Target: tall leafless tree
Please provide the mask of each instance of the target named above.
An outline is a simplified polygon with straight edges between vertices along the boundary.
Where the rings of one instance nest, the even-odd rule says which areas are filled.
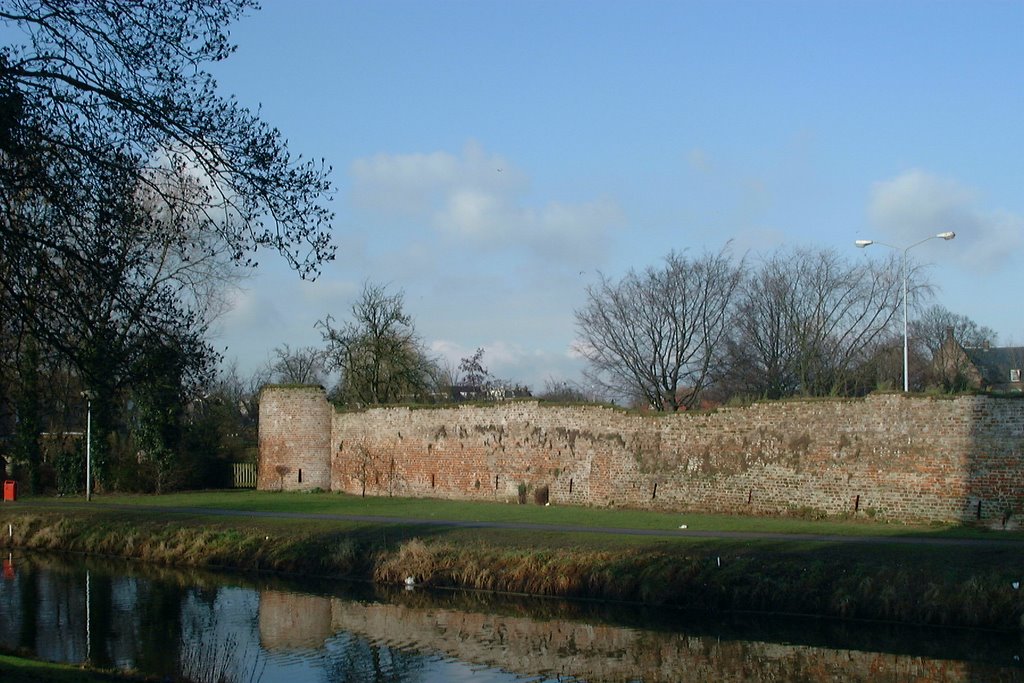
[[[659,411],[674,411],[693,407],[710,379],[723,350],[734,296],[741,281],[742,263],[733,260],[728,245],[717,253],[709,252],[694,258],[675,252],[668,254],[660,267],[651,267],[640,273],[631,271],[618,283],[602,276],[598,284],[587,288],[587,304],[575,313],[579,340],[577,350],[589,363],[586,377],[613,396],[639,396],[652,408]]]
[[[798,248],[781,250],[770,255],[747,281],[737,303],[734,330],[730,343],[728,374],[722,379],[732,390],[756,396],[775,398],[798,394],[816,396],[847,392],[860,366],[875,354],[879,346],[894,338],[902,316],[903,281],[901,260],[895,255],[883,260],[853,260],[831,249]],[[921,270],[914,266],[909,273],[913,284],[908,290],[914,302],[930,292]]]
[[[323,350],[312,347],[290,348],[287,343],[273,350],[274,357],[271,362],[272,381],[283,384],[318,385],[323,385],[325,381],[325,355]]]
[[[935,304],[922,311],[916,319],[911,322],[911,338],[921,345],[925,351],[936,355],[951,333],[956,341],[966,348],[977,348],[986,344],[994,345],[997,341],[997,333],[989,327],[981,325],[967,316],[950,311],[941,305]]]

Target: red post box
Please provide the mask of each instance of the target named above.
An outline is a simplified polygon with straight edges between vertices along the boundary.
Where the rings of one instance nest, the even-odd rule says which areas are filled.
[[[3,484],[3,501],[16,501],[17,493],[17,482],[13,480],[6,480]]]

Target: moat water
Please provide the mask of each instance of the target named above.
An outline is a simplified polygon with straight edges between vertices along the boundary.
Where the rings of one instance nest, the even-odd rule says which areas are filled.
[[[756,616],[703,617],[679,611],[471,593],[386,590],[344,582],[173,570],[85,557],[13,554],[4,558],[0,592],[0,648],[26,651],[46,660],[134,670],[158,676],[184,675],[195,681],[246,683],[358,682],[653,681],[1024,681],[1022,634],[899,627],[894,625]]]

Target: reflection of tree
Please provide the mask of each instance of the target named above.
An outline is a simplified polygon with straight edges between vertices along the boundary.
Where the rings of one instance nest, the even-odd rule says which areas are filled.
[[[111,576],[104,574],[91,574],[89,578],[89,596],[88,615],[89,627],[87,635],[88,639],[89,663],[94,666],[107,669],[114,668],[116,663],[111,656],[110,649],[111,643],[116,636],[113,628]]]
[[[31,651],[36,651],[37,615],[37,606],[39,602],[39,593],[38,578],[31,573],[21,577],[19,581],[22,620],[18,645]]]
[[[141,639],[137,653],[137,668],[147,671],[161,671],[168,672],[175,671],[181,649],[181,616],[186,590],[178,585],[167,582],[141,582],[135,611],[140,622]]]
[[[426,659],[424,655],[412,652],[408,652],[371,642],[344,632],[325,643],[326,650],[323,680],[327,683],[369,682],[378,683],[411,683],[422,678],[423,669]]]
[[[176,671],[183,679],[203,683],[256,683],[261,679],[266,662],[257,644],[255,615],[256,597],[252,590],[212,589],[192,588],[183,601],[179,619],[181,635],[181,654]],[[233,606],[224,610],[225,603]]]

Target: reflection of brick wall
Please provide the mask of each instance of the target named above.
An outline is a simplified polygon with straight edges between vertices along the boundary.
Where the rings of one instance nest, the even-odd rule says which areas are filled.
[[[531,487],[550,486],[552,504],[564,503],[661,509],[768,514],[804,509],[832,514],[857,512],[887,519],[965,520],[977,516],[979,501],[983,518],[1000,518],[1008,508],[1024,514],[1020,491],[1024,476],[1024,401],[981,396],[934,398],[881,394],[858,400],[775,401],[699,414],[640,416],[613,409],[586,406],[550,407],[531,402],[438,409],[383,408],[332,415],[329,488],[354,493],[514,501],[521,482]],[[296,428],[297,422],[264,421],[261,404],[261,488],[276,488],[276,481],[264,470],[279,459],[297,463],[302,459],[289,450],[277,430]],[[327,431],[312,392],[301,389],[294,401],[280,388],[275,410],[298,409],[307,404],[318,416],[307,428]],[[323,448],[309,453],[324,467]]]
[[[324,390],[319,387],[286,388],[282,387],[267,387],[261,392],[259,411],[259,455],[257,489],[262,490],[309,490],[317,487],[326,490],[331,488],[329,463],[330,455],[331,406],[326,402]]]
[[[319,649],[333,633],[330,601],[322,597],[265,590],[260,593],[258,620],[261,646],[269,650]]]
[[[375,642],[427,652],[436,651],[468,663],[499,668],[524,676],[565,674],[581,680],[702,682],[707,681],[880,681],[910,680],[928,682],[987,679],[984,666],[887,653],[866,652],[752,641],[730,641],[712,637],[671,632],[639,631],[627,628],[554,619],[543,620],[432,608],[426,609],[384,604],[367,604],[333,600],[333,630],[351,632]]]

